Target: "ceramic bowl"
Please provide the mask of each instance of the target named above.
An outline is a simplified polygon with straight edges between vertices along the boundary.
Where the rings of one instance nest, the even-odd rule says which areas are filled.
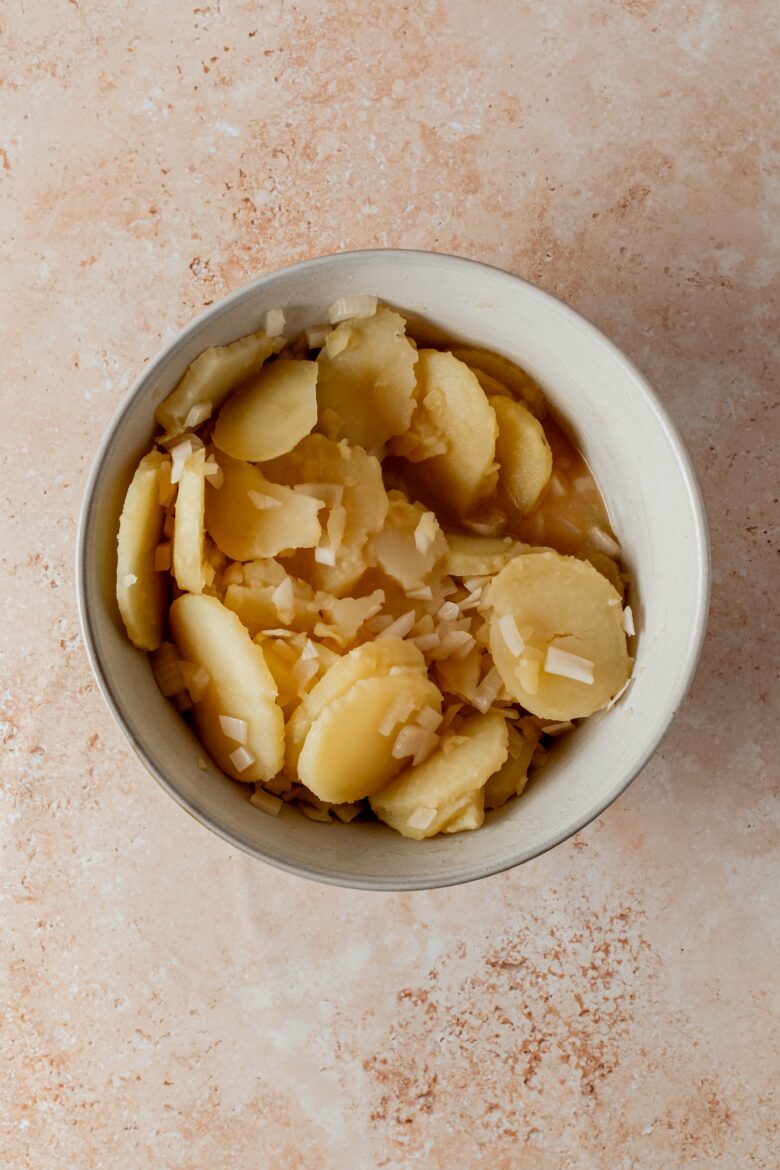
[[[645,766],[670,724],[692,679],[706,625],[709,567],[706,521],[690,461],[674,426],[645,379],[606,337],[570,308],[533,285],[487,265],[447,255],[394,249],[339,254],[310,260],[261,277],[214,304],[178,334],[145,369],[124,400],[101,445],[88,484],[80,522],[77,562],[78,595],[84,640],[103,695],[126,737],[150,772],[180,805],[231,845],[286,871],[329,883],[378,890],[405,890],[463,883],[513,867],[561,843],[606,810]],[[480,830],[415,843],[376,823],[322,825],[286,807],[275,819],[249,805],[250,787],[230,781],[212,765],[202,772],[195,761],[203,753],[190,729],[156,687],[147,658],[126,639],[114,596],[116,532],[124,494],[138,459],[151,446],[155,405],[170,392],[190,362],[206,347],[224,344],[260,327],[267,309],[283,307],[291,333],[322,321],[331,302],[351,293],[369,293],[416,314],[453,337],[515,359],[543,385],[552,409],[567,421],[600,486],[636,586],[631,599],[638,633],[633,683],[623,698],[605,716],[587,722],[557,746],[523,797],[488,815]]]

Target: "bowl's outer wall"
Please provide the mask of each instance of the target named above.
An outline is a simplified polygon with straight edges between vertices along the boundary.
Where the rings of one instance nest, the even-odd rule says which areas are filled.
[[[216,304],[184,330],[146,369],[121,406],[98,453],[84,502],[80,528],[77,570],[82,627],[95,672],[108,704],[143,762],[177,801],[228,841],[286,870],[328,882],[374,889],[413,889],[470,881],[534,857],[572,834],[604,810],[643,767],[669,725],[693,675],[705,627],[709,588],[706,526],[697,485],[678,435],[642,376],[590,323],[541,290],[497,269],[459,258],[420,252],[378,251],[327,256],[260,278]],[[209,761],[204,772],[196,762],[205,757],[192,733],[154,685],[147,657],[127,642],[114,598],[116,531],[124,493],[135,465],[152,441],[154,407],[170,391],[191,360],[209,345],[223,344],[260,327],[267,308],[284,308],[290,333],[322,321],[325,309],[339,296],[367,292],[420,315],[453,336],[514,358],[544,386],[552,406],[569,424],[598,481],[637,584],[631,598],[639,635],[633,682],[626,695],[604,719],[589,721],[570,742],[561,744],[524,798],[489,816],[480,831],[418,843],[373,824],[322,826],[286,808],[278,818],[270,818],[248,805],[248,789],[226,779]]]

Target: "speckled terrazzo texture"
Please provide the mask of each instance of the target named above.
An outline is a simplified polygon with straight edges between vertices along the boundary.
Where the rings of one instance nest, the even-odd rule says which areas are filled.
[[[778,144],[770,50],[780,31],[777,6],[768,0],[421,3],[135,3],[84,0],[25,6],[14,0],[2,12],[1,134],[3,399],[2,560],[2,989],[0,1161],[4,1167],[368,1170],[412,1167],[561,1170],[775,1167],[780,1145],[770,1083],[778,1068],[771,902],[778,836],[771,802],[778,778],[777,569],[777,280]],[[89,463],[106,423],[138,369],[191,314],[259,272],[329,250],[387,245],[430,248],[488,260],[536,281],[592,318],[641,366],[673,413],[693,454],[710,513],[714,560],[713,617],[700,671],[687,705],[654,761],[616,806],[577,838],[523,869],[462,889],[388,897],[319,888],[270,870],[231,850],[179,811],[137,764],[97,694],[77,632],[72,571],[77,510]]]

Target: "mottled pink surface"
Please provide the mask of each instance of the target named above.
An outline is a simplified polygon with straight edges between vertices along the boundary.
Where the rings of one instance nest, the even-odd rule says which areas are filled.
[[[772,951],[772,863],[779,842],[771,804],[780,753],[777,656],[777,411],[778,130],[771,48],[779,39],[774,0],[614,0],[288,3],[10,2],[3,7],[0,166],[2,205],[2,683],[3,997],[0,1164],[10,1170],[447,1168],[611,1170],[777,1166],[780,1141],[770,1085],[779,1068],[771,1030],[779,958]],[[88,466],[107,422],[141,365],[197,310],[256,274],[320,252],[379,245],[431,248],[483,259],[535,280],[593,319],[642,367],[679,423],[702,480],[712,528],[715,579],[709,637],[691,697],[658,755],[618,804],[578,837],[523,869],[462,889],[388,897],[322,888],[279,874],[233,851],[183,814],[138,765],[98,696],[78,633],[73,583],[75,521]]]

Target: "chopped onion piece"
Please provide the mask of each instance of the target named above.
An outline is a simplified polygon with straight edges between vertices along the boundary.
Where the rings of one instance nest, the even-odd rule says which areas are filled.
[[[424,653],[439,645],[441,641],[440,636],[434,632],[422,634],[407,639],[415,645]]]
[[[205,401],[196,404],[192,406],[185,419],[184,426],[185,430],[193,429],[199,426],[207,420],[211,416],[212,410],[212,406],[211,402]]]
[[[411,829],[424,831],[430,827],[437,815],[437,810],[421,806],[413,811],[408,817],[406,822],[406,826]]]
[[[291,622],[295,615],[295,597],[292,579],[286,576],[281,583],[274,589],[271,595],[271,601],[282,621]]]
[[[187,661],[180,660],[178,664],[186,688],[193,702],[199,702],[204,698],[211,678],[205,668]]]
[[[407,593],[407,597],[412,600],[433,601],[433,593],[430,586],[422,586],[422,587],[410,590]]]
[[[467,520],[463,521],[463,526],[471,532],[477,535],[493,536],[497,535],[504,522],[503,517],[492,522],[484,522]]]
[[[610,700],[606,705],[605,710],[607,711],[611,710],[614,706],[626,692],[632,681],[630,677]]]
[[[234,750],[229,756],[229,760],[237,772],[243,772],[255,762],[255,757],[243,745]]]
[[[375,315],[378,303],[377,297],[369,295],[353,295],[340,298],[331,305],[328,314],[330,324],[335,325],[342,321],[355,317],[369,317]]]
[[[297,806],[300,812],[310,820],[322,823],[330,823],[331,820],[328,807],[316,807],[302,799],[298,801]]]
[[[125,588],[129,588],[136,584],[138,579],[137,576],[131,573],[126,573],[122,579],[122,583]]]
[[[220,715],[219,718],[220,727],[225,736],[239,744],[244,745],[247,743],[248,735],[248,726],[246,721],[242,719],[230,716]]]
[[[282,309],[277,308],[266,311],[265,320],[265,330],[266,336],[270,338],[282,335],[285,324],[285,315]]]
[[[424,706],[418,713],[415,719],[415,724],[429,731],[436,731],[442,722],[443,716],[432,707],[428,706]]]
[[[171,642],[162,642],[158,649],[150,655],[152,670],[155,680],[161,692],[166,698],[170,698],[185,691],[185,685],[179,668],[176,647]]]
[[[320,545],[314,549],[314,560],[318,563],[333,567],[336,563],[336,551],[328,546]]]
[[[549,484],[551,495],[557,497],[561,497],[565,495],[567,490],[566,482],[558,472],[554,471],[550,477]]]
[[[455,702],[447,707],[444,713],[442,722],[438,730],[441,736],[449,729],[464,706],[463,702]]]
[[[463,584],[464,588],[472,592],[478,589],[483,589],[490,581],[490,576],[475,576],[468,578],[463,578]]]
[[[296,636],[296,631],[282,628],[274,628],[260,631],[260,634],[265,637],[290,639]]]
[[[343,503],[344,485],[333,483],[301,483],[294,485],[294,490],[309,497],[319,500],[322,507],[327,506],[333,508]]]
[[[430,655],[433,661],[442,661],[452,656],[457,658],[464,657],[473,647],[476,643],[474,638],[468,631],[458,630],[452,630],[441,637],[438,648]]]
[[[511,654],[519,658],[525,649],[525,641],[519,631],[513,614],[507,613],[499,619],[498,624],[500,632],[505,643]]]
[[[462,601],[458,603],[461,611],[465,611],[479,607],[482,596],[482,587],[478,587],[470,592]]]
[[[412,756],[414,767],[424,761],[438,746],[438,738],[434,733],[415,726],[407,726],[402,728],[397,737],[392,750],[393,758],[402,759],[408,756]]]
[[[438,526],[434,512],[425,512],[421,516],[415,529],[414,534],[415,547],[421,555],[427,553],[435,538]]]
[[[615,539],[598,526],[592,526],[589,531],[588,535],[590,544],[598,550],[603,552],[612,557],[618,557],[621,552],[620,546]]]
[[[256,788],[255,792],[250,797],[250,803],[265,813],[272,816],[277,816],[283,806],[283,801],[278,797],[271,794],[260,788]]]
[[[586,685],[592,685],[594,681],[594,663],[590,660],[571,653],[551,644],[547,649],[543,668],[546,673],[568,678]]]
[[[302,655],[292,668],[291,672],[300,688],[305,688],[319,671],[319,658],[311,659],[304,659]]]
[[[352,803],[344,803],[333,805],[332,810],[342,823],[349,823],[359,815],[363,808],[362,802],[354,802]]]
[[[441,621],[454,621],[460,618],[460,608],[457,603],[449,601],[445,601],[438,611],[437,616]]]
[[[366,629],[373,634],[380,634],[392,624],[393,620],[391,616],[385,614],[381,614],[368,619],[365,623]]]
[[[415,666],[405,666],[395,665],[389,669],[389,675],[395,676],[401,674],[419,674],[419,669]]]
[[[411,630],[416,621],[416,614],[413,609],[398,618],[377,634],[377,639],[389,637],[395,637],[404,638]]]
[[[315,660],[319,661],[317,649],[313,642],[308,638],[304,641],[304,645],[299,658],[304,661]]]
[[[570,721],[564,721],[550,724],[543,727],[543,734],[551,736],[556,736],[564,734],[574,729],[575,725]]]
[[[316,326],[305,329],[306,342],[309,349],[320,349],[330,331],[330,326]]]
[[[170,570],[172,565],[172,547],[170,542],[162,542],[155,548],[154,563],[154,567],[155,571],[163,571]]]
[[[275,509],[282,506],[282,502],[274,497],[269,496],[254,489],[248,489],[247,494],[252,504],[259,510]]]
[[[632,610],[630,606],[626,606],[623,612],[623,617],[622,622],[624,631],[628,636],[632,636],[636,633],[634,620]]]
[[[171,475],[171,484],[179,483],[186,459],[193,453],[192,439],[188,438],[174,445],[170,452],[172,458]]]
[[[406,723],[416,706],[416,700],[407,693],[400,692],[389,706],[379,725],[379,733],[384,736],[389,736],[398,723]]]
[[[347,520],[347,512],[345,506],[338,504],[332,507],[329,514],[326,528],[329,546],[334,552],[338,551],[343,539],[345,529]]]
[[[488,673],[478,686],[473,699],[473,705],[483,714],[487,712],[503,688],[503,681],[494,666]]]

